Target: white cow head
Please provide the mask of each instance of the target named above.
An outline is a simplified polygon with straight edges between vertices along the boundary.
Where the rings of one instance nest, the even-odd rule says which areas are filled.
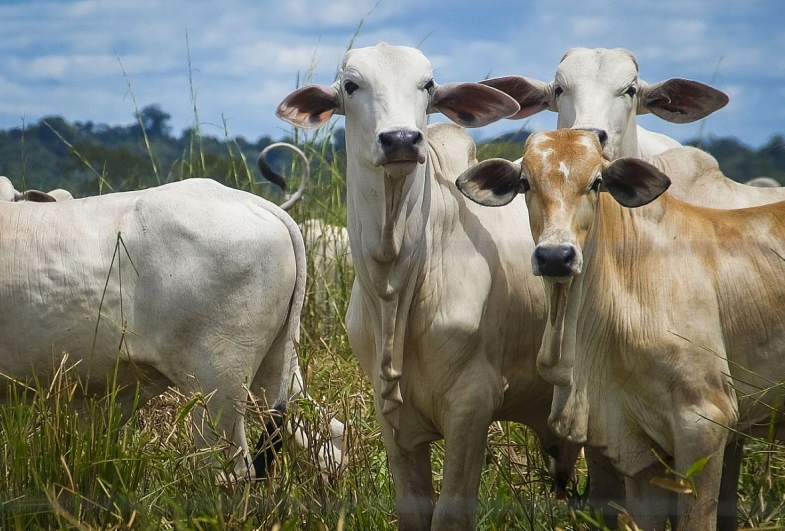
[[[392,46],[381,42],[378,46],[351,50],[346,53],[340,68],[338,80],[331,86],[310,85],[299,89],[287,96],[277,109],[277,115],[295,126],[315,128],[325,125],[333,114],[346,115],[346,148],[356,154],[362,166],[377,168],[382,167],[389,176],[406,176],[426,160],[425,131],[428,113],[441,112],[457,123],[466,127],[479,127],[511,115],[518,111],[518,103],[502,92],[477,83],[457,83],[440,86],[435,83],[431,65],[421,52],[413,48]]]
[[[723,92],[696,81],[675,78],[650,85],[639,79],[638,63],[634,55],[626,49],[597,49],[573,48],[566,53],[558,66],[554,81],[549,83],[525,77],[513,76],[490,79],[482,82],[510,94],[519,102],[521,109],[513,118],[522,118],[547,109],[558,112],[557,127],[590,130],[596,132],[603,146],[604,155],[611,160],[626,156],[640,156],[636,115],[650,113],[673,123],[690,123],[701,119],[726,105],[729,99]]]

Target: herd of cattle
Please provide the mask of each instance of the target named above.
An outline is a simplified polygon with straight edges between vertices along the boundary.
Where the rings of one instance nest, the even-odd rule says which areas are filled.
[[[699,120],[727,104],[724,93],[698,82],[675,78],[650,85],[639,79],[636,57],[624,49],[571,49],[562,59],[552,83],[512,75],[473,83],[436,84],[430,63],[417,49],[381,45],[347,51],[333,86],[307,85],[286,96],[276,114],[296,127],[321,128],[335,115],[344,115],[346,136],[347,229],[317,226],[348,237],[355,277],[346,317],[350,346],[373,385],[375,404],[395,485],[399,529],[472,529],[489,424],[500,419],[529,425],[550,457],[557,494],[562,494],[584,446],[591,480],[590,500],[612,526],[622,505],[642,530],[664,529],[668,518],[681,529],[735,530],[737,485],[745,436],[785,436],[782,420],[785,373],[785,205],[785,188],[750,187],[725,178],[712,156],[637,126],[636,116],[647,112],[677,124]],[[49,373],[64,351],[92,390],[100,391],[115,370],[127,394],[128,414],[137,383],[143,401],[171,386],[211,394],[209,413],[221,412],[216,433],[194,430],[203,446],[224,438],[236,447],[236,475],[264,474],[265,456],[254,456],[246,440],[242,407],[248,391],[263,393],[279,412],[294,395],[304,395],[295,348],[305,291],[306,260],[302,232],[284,210],[259,197],[197,178],[140,191],[54,202],[54,192],[26,198],[0,178],[0,373],[20,379]],[[531,134],[518,161],[495,159],[477,163],[475,144],[464,128],[525,117],[546,109],[558,112],[558,131]],[[325,468],[343,465],[343,425],[333,418],[319,457]],[[688,494],[666,491],[650,481],[666,474],[659,457],[677,472],[695,471]],[[438,501],[433,501],[430,442],[445,439],[443,479]],[[428,114],[438,112],[455,121],[427,126]]]

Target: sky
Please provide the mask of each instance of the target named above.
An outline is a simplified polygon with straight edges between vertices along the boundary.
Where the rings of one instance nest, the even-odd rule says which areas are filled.
[[[175,134],[198,123],[203,133],[216,137],[241,136],[252,142],[264,135],[279,140],[293,131],[274,115],[276,107],[286,95],[303,83],[331,84],[345,50],[384,42],[420,48],[433,65],[437,84],[516,74],[551,81],[562,55],[573,46],[627,48],[637,55],[642,80],[652,83],[674,77],[693,79],[715,86],[730,95],[730,104],[700,123],[674,125],[648,115],[638,120],[643,126],[681,141],[698,137],[734,137],[751,147],[760,147],[774,135],[785,133],[785,47],[785,2],[778,0],[326,0],[70,0],[66,1],[0,0],[0,129],[20,128],[55,114],[68,120],[116,125],[134,124],[136,110],[155,103],[171,116],[170,124]],[[526,120],[499,122],[473,132],[481,140],[518,129],[545,130],[556,127],[556,113],[545,111]]]

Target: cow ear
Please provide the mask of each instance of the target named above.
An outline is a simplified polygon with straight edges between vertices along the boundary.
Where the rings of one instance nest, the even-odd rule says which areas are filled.
[[[48,194],[37,190],[27,190],[19,194],[17,201],[23,201],[44,203],[47,202],[56,202],[55,198]]]
[[[494,207],[503,206],[511,202],[521,190],[525,190],[522,185],[520,165],[504,159],[494,158],[479,163],[464,171],[456,180],[456,186],[466,197],[481,205]]]
[[[513,115],[519,110],[519,106],[515,100],[501,91],[478,83],[452,83],[444,85],[436,86],[431,96],[428,109],[428,113],[440,112],[456,123],[465,127],[480,127]]]
[[[536,114],[543,110],[548,109],[555,110],[551,100],[552,89],[550,90],[549,84],[539,80],[520,76],[504,76],[480,81],[480,83],[497,89],[507,94],[517,101],[521,109],[508,119],[521,119]]]
[[[609,163],[602,171],[602,187],[609,192],[615,200],[623,206],[630,208],[636,208],[647,204],[654,200],[667,190],[671,183],[669,177],[650,164],[636,158],[622,158]]]
[[[638,114],[644,114],[650,112],[667,121],[674,123],[690,123],[702,119],[725,106],[730,101],[726,94],[712,87],[696,81],[681,79],[672,79],[650,85],[642,85],[639,94]]]
[[[298,127],[307,128],[318,128],[324,126],[334,114],[342,114],[343,110],[340,95],[337,86],[308,85],[294,91],[283,100],[276,110],[276,116]]]

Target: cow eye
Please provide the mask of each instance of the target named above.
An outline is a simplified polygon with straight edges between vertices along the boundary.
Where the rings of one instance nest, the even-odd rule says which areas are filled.
[[[521,179],[520,184],[519,182],[520,192],[524,193],[529,191],[530,189],[530,185],[527,179]]]
[[[599,177],[592,182],[591,189],[593,191],[598,191],[600,188],[602,183],[602,179]]]
[[[625,92],[625,94],[631,96],[629,97],[634,97],[637,92],[637,90],[635,86],[630,86]]]
[[[423,87],[424,90],[429,91],[434,88],[435,84],[433,79],[432,79],[428,81]]]
[[[560,86],[556,86],[554,89],[554,93],[557,98],[563,94],[563,90]]]
[[[360,87],[357,84],[352,81],[347,80],[344,84],[344,88],[347,94],[350,95],[356,90]]]

